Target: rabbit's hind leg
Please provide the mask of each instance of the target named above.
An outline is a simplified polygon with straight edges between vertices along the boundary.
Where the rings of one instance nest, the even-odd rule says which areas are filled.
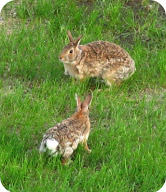
[[[104,80],[109,87],[111,87],[115,84],[116,80],[116,71],[114,70],[110,70],[112,71],[104,71],[104,72],[101,76],[103,80]]]
[[[64,152],[63,156],[62,161],[61,161],[63,165],[67,165],[65,164],[68,163],[69,160],[71,155],[72,155],[73,151],[74,150],[70,147],[67,147]]]
[[[115,86],[113,85],[118,85],[118,84],[115,78],[111,77],[107,78],[104,79],[104,80],[107,86],[108,85],[110,87]]]
[[[117,82],[121,82],[127,79],[131,76],[132,76],[136,69],[135,70],[135,66],[121,66],[116,72],[115,77]]]
[[[84,147],[86,151],[91,152],[91,151],[88,146],[86,138],[83,142],[84,143]]]
[[[115,85],[117,86],[121,85],[122,82],[127,79],[134,73],[135,69],[133,68],[128,67],[124,66],[120,66],[119,68],[116,68],[116,70],[108,71],[102,75],[102,77],[105,81],[107,85],[111,87],[111,86]]]

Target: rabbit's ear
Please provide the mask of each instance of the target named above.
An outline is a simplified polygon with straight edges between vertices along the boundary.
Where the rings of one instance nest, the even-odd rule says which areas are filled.
[[[88,94],[82,104],[82,110],[85,112],[89,111],[88,110],[89,105],[90,106],[92,99],[93,95],[92,97],[92,93],[89,94],[89,96]]]
[[[77,110],[80,110],[81,108],[81,101],[77,94],[75,94],[75,96],[77,103]]]
[[[82,35],[81,35],[78,37],[77,38],[74,42],[76,46],[78,46],[82,37]]]
[[[70,42],[74,42],[74,40],[70,31],[69,29],[67,32]]]

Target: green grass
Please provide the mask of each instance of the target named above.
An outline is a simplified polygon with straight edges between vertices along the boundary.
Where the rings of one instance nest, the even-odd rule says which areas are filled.
[[[157,4],[150,9],[146,6],[150,3],[145,1],[136,5],[130,1],[109,1],[49,0],[25,0],[21,1],[17,0],[6,5],[1,15],[5,18],[4,24],[0,26],[1,33],[0,38],[0,130],[0,178],[4,186],[11,192],[45,192],[60,191],[75,192],[81,191],[88,192],[92,191],[111,192],[155,192],[162,186],[166,177],[165,169],[166,155],[166,100],[166,42],[165,33],[166,27],[165,22],[166,16],[159,12]],[[75,37],[83,33],[82,43],[98,40],[107,40],[118,44],[127,50],[135,61],[137,70],[133,76],[119,87],[114,87],[110,89],[102,83],[93,79],[83,82],[75,81],[64,74],[63,64],[59,62],[58,55],[63,47],[68,41],[66,32],[69,28]],[[71,164],[65,167],[61,165],[60,157],[54,158],[50,157],[45,154],[39,155],[38,149],[44,132],[50,127],[71,115],[75,111],[76,103],[74,96],[76,92],[82,98],[88,93],[90,88],[96,86],[90,111],[91,126],[92,128],[88,143],[92,150],[91,154],[86,153],[80,145],[73,155]],[[12,18],[11,13],[17,12],[16,17]],[[97,90],[102,87],[102,91]]]

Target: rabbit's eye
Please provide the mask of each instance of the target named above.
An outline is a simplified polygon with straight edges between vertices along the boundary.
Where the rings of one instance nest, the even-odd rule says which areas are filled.
[[[73,50],[70,50],[70,53],[73,53]]]

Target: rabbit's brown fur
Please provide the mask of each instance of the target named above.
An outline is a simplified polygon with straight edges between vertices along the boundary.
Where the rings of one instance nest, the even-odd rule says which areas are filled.
[[[105,41],[96,41],[83,45],[79,45],[80,40],[82,36],[79,36],[74,42],[74,40],[69,30],[68,34],[70,41],[70,43],[64,47],[60,55],[59,56],[60,60],[64,63],[65,74],[72,76],[78,79],[83,79],[89,77],[99,77],[105,80],[108,85],[117,84],[130,77],[136,70],[134,61],[126,51],[116,44]]]
[[[64,120],[53,127],[47,130],[43,137],[43,139],[40,146],[40,152],[45,152],[47,148],[48,149],[50,150],[53,155],[61,154],[63,158],[61,163],[65,164],[68,160],[72,154],[73,152],[77,147],[79,143],[81,143],[85,144],[85,150],[90,151],[89,147],[88,149],[87,141],[90,131],[90,130],[89,109],[90,108],[88,108],[90,104],[92,99],[92,95],[90,93],[86,98],[82,104],[80,98],[76,96],[77,102],[77,110],[72,116],[65,120]]]

